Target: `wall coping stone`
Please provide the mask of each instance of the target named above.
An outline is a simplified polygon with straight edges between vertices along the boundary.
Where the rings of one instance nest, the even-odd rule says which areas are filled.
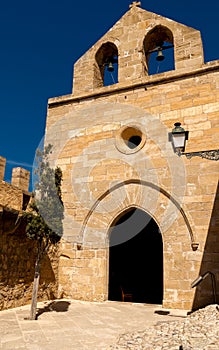
[[[89,99],[101,97],[109,95],[116,94],[120,91],[128,91],[132,89],[144,87],[145,88],[160,84],[164,84],[168,83],[182,79],[205,74],[209,72],[219,71],[219,59],[214,61],[208,62],[201,67],[202,68],[188,70],[188,68],[179,71],[171,71],[149,76],[144,78],[139,82],[139,79],[136,79],[137,82],[133,81],[132,83],[120,83],[109,86],[98,88],[91,92],[82,93],[77,95],[71,94],[66,95],[57,97],[49,98],[48,103],[48,107],[51,108],[62,105],[66,104],[70,104],[73,102],[78,102]]]

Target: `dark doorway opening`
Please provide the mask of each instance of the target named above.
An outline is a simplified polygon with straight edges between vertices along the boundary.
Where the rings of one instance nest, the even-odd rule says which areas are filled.
[[[163,246],[162,237],[158,226],[154,220],[145,212],[140,209],[132,208],[123,214],[123,215],[116,219],[111,228],[110,237],[109,260],[109,300],[124,301],[129,301],[143,303],[148,303],[161,304],[163,297]]]

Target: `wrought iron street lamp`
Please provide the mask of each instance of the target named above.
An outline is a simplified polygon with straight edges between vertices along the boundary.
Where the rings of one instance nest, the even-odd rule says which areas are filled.
[[[215,150],[202,151],[196,152],[191,152],[187,153],[183,151],[185,151],[186,140],[188,140],[188,136],[189,132],[184,130],[183,126],[182,128],[180,122],[176,122],[173,129],[171,133],[171,139],[172,143],[175,153],[179,156],[184,155],[189,159],[195,156],[197,156],[211,160],[219,160],[219,149]]]

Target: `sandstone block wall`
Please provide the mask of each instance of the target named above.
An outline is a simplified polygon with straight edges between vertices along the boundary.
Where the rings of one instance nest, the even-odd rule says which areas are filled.
[[[186,152],[196,152],[218,149],[219,125],[219,61],[204,64],[202,45],[199,32],[190,28],[140,9],[133,8],[76,63],[74,77],[74,94],[55,98],[49,100],[46,130],[46,142],[53,144],[52,162],[61,167],[63,174],[63,182],[62,189],[65,212],[63,244],[59,266],[59,293],[74,298],[86,300],[108,300],[109,264],[109,237],[111,226],[115,219],[129,208],[134,207],[144,210],[156,221],[161,232],[163,241],[164,273],[163,307],[190,309],[212,301],[212,291],[210,281],[206,281],[196,289],[191,289],[191,283],[198,275],[210,270],[215,274],[217,287],[219,283],[219,254],[218,235],[219,229],[217,217],[218,199],[218,182],[219,166],[218,162],[198,157],[188,159],[184,156],[178,157],[174,152],[168,136],[175,122],[180,122],[185,129],[189,131],[189,138],[186,144]],[[139,51],[147,33],[159,25],[165,26],[172,32],[175,52],[175,70],[150,76],[144,74],[144,62]],[[112,41],[119,48],[119,83],[110,86],[96,87],[93,70],[95,54],[104,42]],[[130,149],[127,141],[129,137],[123,135],[140,136],[141,141],[136,148]],[[126,66],[126,55],[129,60]]]
[[[22,227],[12,234],[4,232],[4,230],[0,230],[1,237],[0,244],[0,310],[1,310],[28,304],[31,303],[36,254],[36,246],[35,242],[28,239],[25,234],[25,228]],[[42,271],[40,281],[38,297],[38,301],[53,299],[57,296],[57,251],[52,251],[43,261],[41,271]],[[9,214],[4,214],[4,220],[9,220]]]
[[[6,163],[6,159],[4,157],[0,156],[0,181],[3,180],[4,180],[5,167]]]
[[[29,187],[30,176],[30,172],[25,169],[19,167],[17,168],[13,168],[12,173],[12,185],[21,189],[24,191],[28,191]]]
[[[111,42],[117,48],[118,54],[118,62],[119,68],[118,77],[119,83],[138,82],[148,76],[148,66],[147,51],[154,49],[156,45],[153,33],[156,28],[160,36],[159,39],[174,44],[174,51],[176,72],[181,71],[186,71],[191,68],[200,68],[203,64],[203,51],[201,37],[199,31],[153,13],[149,12],[137,7],[133,7],[94,45],[75,63],[74,68],[73,90],[74,94],[78,94],[82,92],[89,91],[101,86],[100,80],[97,53],[101,46]],[[147,38],[150,38],[152,42],[150,47]],[[102,60],[99,65],[105,64]]]
[[[0,310],[23,305],[30,303],[32,295],[32,286],[33,282],[36,256],[36,243],[26,237],[24,223],[20,223],[19,216],[26,208],[31,194],[28,191],[30,174],[26,169],[18,168],[13,169],[12,176],[12,185],[4,181],[4,175],[6,158],[0,157],[0,240]],[[39,300],[45,300],[52,299],[57,296],[58,282],[58,248],[53,248],[48,253],[42,263],[40,283],[38,297]]]
[[[12,172],[11,183],[5,182],[4,178],[6,163],[6,159],[0,156],[0,209],[5,207],[10,208],[14,210],[21,211],[25,208],[29,197],[30,199],[30,193],[27,191],[29,190],[30,172],[27,170],[20,167],[13,168]]]

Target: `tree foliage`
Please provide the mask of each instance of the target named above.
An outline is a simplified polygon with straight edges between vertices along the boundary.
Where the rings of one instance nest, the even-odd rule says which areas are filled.
[[[36,162],[37,166],[35,171],[36,179],[35,190],[33,194],[29,209],[24,215],[26,220],[26,233],[28,238],[37,241],[37,255],[35,265],[35,271],[33,287],[32,299],[30,317],[32,320],[36,319],[37,296],[40,276],[41,262],[43,257],[46,253],[51,245],[58,243],[62,236],[63,232],[63,228],[62,221],[64,217],[64,209],[61,196],[62,170],[57,166],[54,170],[49,163],[49,155],[53,146],[49,145],[43,151],[37,150],[36,155]]]
[[[57,166],[55,169],[51,168],[48,159],[48,157],[51,152],[52,146],[48,145],[43,152],[38,149],[36,153],[36,160],[37,166],[35,173],[37,181],[35,185],[35,190],[33,194],[30,206],[29,211],[25,213],[27,223],[26,232],[28,238],[42,242],[47,246],[50,243],[54,244],[59,241],[63,233],[62,221],[64,216],[64,210],[61,195],[62,170]]]

